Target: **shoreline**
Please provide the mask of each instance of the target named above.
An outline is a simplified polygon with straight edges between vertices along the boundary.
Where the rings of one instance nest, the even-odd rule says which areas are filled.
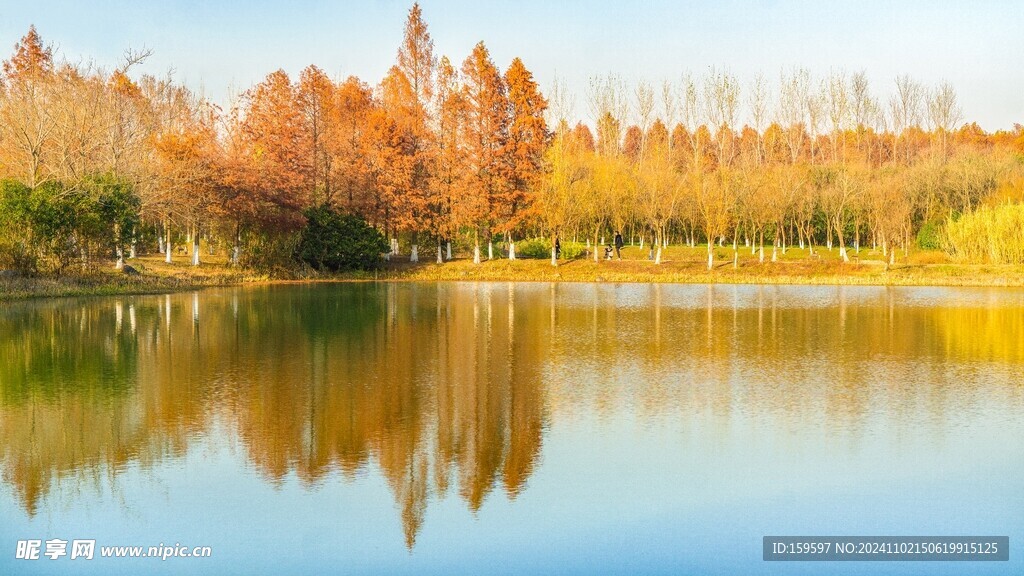
[[[719,260],[712,271],[706,270],[706,261],[692,257],[704,249],[686,249],[691,257],[670,259],[658,265],[646,260],[629,259],[595,262],[583,259],[570,260],[552,268],[548,260],[519,259],[515,261],[498,259],[475,265],[468,259],[456,259],[439,265],[433,262],[411,263],[401,261],[388,263],[381,271],[351,272],[301,278],[283,278],[237,271],[216,260],[194,268],[184,263],[165,264],[155,256],[145,256],[131,262],[143,272],[138,275],[127,275],[110,269],[76,275],[0,278],[0,302],[69,297],[162,294],[216,287],[347,282],[557,282],[597,283],[735,284],[773,285],[968,287],[1024,288],[1024,266],[1001,266],[932,262],[935,258],[919,254],[886,270],[883,261],[872,260],[844,263],[836,259],[784,258],[774,262],[743,259],[735,269],[731,260]]]

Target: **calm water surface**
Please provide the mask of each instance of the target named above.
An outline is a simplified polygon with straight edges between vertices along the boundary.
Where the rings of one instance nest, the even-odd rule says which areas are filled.
[[[0,574],[274,573],[717,574],[1022,574],[1024,566],[1024,290],[998,289],[453,283],[449,284],[339,284],[241,288],[172,295],[82,299],[2,304],[0,317]],[[1010,535],[1009,563],[763,563],[761,536],[786,535]],[[17,539],[95,539],[98,545],[211,545],[214,556],[203,559],[13,560]]]

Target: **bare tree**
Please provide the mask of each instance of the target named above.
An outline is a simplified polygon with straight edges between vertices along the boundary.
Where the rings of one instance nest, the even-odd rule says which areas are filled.
[[[649,129],[653,120],[655,105],[655,100],[654,91],[649,83],[641,81],[635,88],[634,93],[636,101],[635,106],[638,124],[641,132],[641,138],[639,154],[641,165],[646,152],[647,142]]]
[[[832,149],[832,162],[840,162],[838,142],[847,126],[850,115],[850,96],[848,91],[846,73],[841,72],[834,72],[823,82],[825,99],[830,127],[830,138]]]
[[[621,132],[623,124],[628,115],[630,105],[626,96],[625,83],[617,76],[611,74],[605,77],[591,77],[588,93],[588,105],[598,133],[598,151],[604,155],[617,155],[621,144]]]
[[[681,122],[687,133],[692,153],[692,166],[697,167],[700,162],[700,142],[698,136],[698,131],[704,120],[702,102],[697,84],[690,74],[685,74],[682,79],[681,86]]]
[[[824,118],[826,97],[824,93],[816,93],[810,90],[805,100],[805,104],[807,112],[807,127],[808,131],[810,160],[813,165],[815,158],[815,149],[820,126]]]
[[[858,71],[852,75],[850,80],[849,95],[849,99],[851,120],[856,133],[858,150],[861,150],[863,133],[868,129],[871,101],[871,97],[869,89],[869,81],[864,71]]]
[[[806,102],[809,96],[810,76],[806,69],[797,69],[789,74],[783,73],[780,78],[780,89],[778,105],[778,118],[784,125],[786,143],[790,153],[791,164],[795,164],[803,147],[805,128]]]
[[[924,93],[922,86],[907,75],[902,75],[897,77],[895,81],[897,90],[890,100],[890,105],[892,121],[892,127],[898,139],[907,141],[905,131],[910,128],[919,127],[921,118],[921,110]],[[909,163],[911,159],[910,143],[906,141],[905,150],[905,159]]]
[[[704,103],[708,120],[714,130],[713,134],[718,150],[718,165],[729,165],[732,154],[731,146],[740,100],[740,86],[735,76],[726,71],[718,71],[712,66],[704,78],[703,86],[704,94]]]
[[[940,139],[941,158],[945,160],[947,153],[947,137],[961,120],[962,116],[962,111],[958,103],[955,89],[947,82],[943,82],[929,93],[927,105],[929,121],[933,130]]]
[[[759,165],[764,162],[765,153],[763,145],[763,140],[762,136],[768,120],[770,102],[767,84],[763,75],[758,74],[752,83],[748,98],[748,104],[750,108],[752,126],[756,134],[757,139],[756,148],[756,163]]]

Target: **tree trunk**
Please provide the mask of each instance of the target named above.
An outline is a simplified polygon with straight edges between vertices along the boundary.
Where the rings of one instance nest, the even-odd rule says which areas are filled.
[[[115,223],[114,230],[115,249],[116,255],[115,269],[120,270],[124,268],[124,257],[123,248],[121,245],[121,233],[120,226]]]
[[[172,259],[173,247],[171,239],[171,231],[170,227],[169,222],[165,222],[164,231],[166,238],[164,243],[165,247],[165,262],[169,264],[172,263]]]
[[[197,229],[193,235],[192,243],[192,266],[200,266],[200,236]]]
[[[233,243],[232,252],[230,261],[233,266],[238,266],[240,263],[240,223],[236,221],[236,228],[234,236]]]
[[[493,241],[489,239],[488,244],[488,260],[493,260]]]
[[[437,251],[437,259],[436,263],[438,264],[442,264],[444,263],[443,256],[442,245],[440,241],[438,242]]]
[[[509,252],[508,259],[513,261],[516,260],[515,246],[514,241],[510,241],[509,244]]]
[[[713,269],[714,260],[713,247],[713,243],[709,240],[707,247],[708,253],[708,269],[709,271]]]
[[[839,246],[839,253],[841,258],[844,263],[850,262],[841,229],[837,225],[836,229],[837,239]]]
[[[452,254],[451,241],[449,240],[447,241],[446,242],[446,259],[450,261],[451,259],[452,261]]]
[[[414,243],[411,248],[410,258],[410,262],[414,263],[418,262],[418,245]]]

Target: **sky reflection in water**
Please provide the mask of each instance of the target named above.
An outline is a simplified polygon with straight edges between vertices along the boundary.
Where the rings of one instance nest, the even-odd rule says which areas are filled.
[[[0,573],[60,574],[163,573],[470,573],[943,574],[1014,574],[1024,570],[1020,546],[1024,533],[1024,291],[1001,289],[453,283],[449,284],[331,284],[224,289],[187,294],[5,304],[0,319]],[[1010,535],[1009,563],[762,563],[760,538],[765,535]],[[16,540],[95,538],[98,545],[209,545],[212,559],[15,561]]]

